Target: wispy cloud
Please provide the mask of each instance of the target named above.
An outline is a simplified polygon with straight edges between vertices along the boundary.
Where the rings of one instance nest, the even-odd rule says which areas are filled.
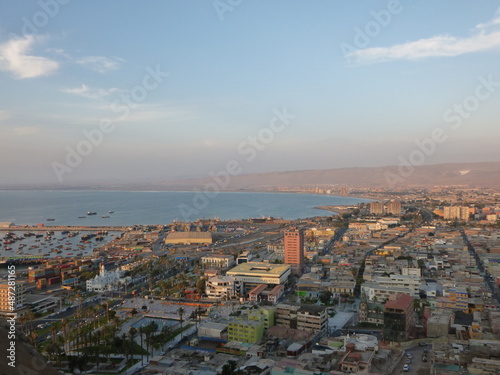
[[[111,58],[102,56],[88,56],[76,60],[77,63],[86,67],[99,73],[104,73],[115,70],[119,69],[120,65],[124,62],[124,60],[116,57]]]
[[[91,99],[99,99],[114,93],[120,92],[121,90],[117,88],[105,89],[99,88],[93,89],[84,84],[79,87],[73,88],[63,89],[62,92],[76,95]]]
[[[429,38],[422,39],[388,47],[377,47],[358,50],[351,53],[349,57],[352,61],[360,64],[365,63],[377,63],[398,60],[415,60],[433,57],[452,57],[466,54],[496,49],[500,49],[500,31],[498,27],[500,24],[500,11],[497,11],[495,18],[488,22],[477,25],[468,37],[461,38],[448,35],[440,35]]]
[[[0,70],[12,73],[15,76],[20,79],[34,78],[51,74],[59,68],[59,63],[46,57],[30,55],[29,53],[42,38],[35,36],[28,36],[23,38],[14,38],[7,41],[0,45]]]

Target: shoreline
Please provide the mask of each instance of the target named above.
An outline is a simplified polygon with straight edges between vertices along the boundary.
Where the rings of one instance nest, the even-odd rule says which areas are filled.
[[[348,213],[352,206],[348,205],[344,206],[337,206],[339,205],[331,206],[328,205],[324,206],[317,206],[313,208],[320,210],[329,211],[335,214],[339,214],[338,215],[345,213]]]

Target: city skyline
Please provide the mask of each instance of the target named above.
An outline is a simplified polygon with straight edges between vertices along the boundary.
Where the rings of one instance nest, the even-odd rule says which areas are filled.
[[[500,15],[497,3],[483,2],[377,1],[364,4],[320,1],[313,4],[303,1],[250,2],[240,1],[141,3],[113,1],[91,5],[64,0],[48,0],[39,2],[8,4],[10,10],[0,15],[0,75],[2,102],[0,109],[0,135],[2,184],[62,184],[157,181],[206,176],[226,169],[228,161],[237,161],[239,174],[296,170],[397,165],[419,149],[424,156],[417,163],[428,164],[500,160],[495,140],[500,134],[494,122],[500,96],[500,69],[496,63],[500,47]]]

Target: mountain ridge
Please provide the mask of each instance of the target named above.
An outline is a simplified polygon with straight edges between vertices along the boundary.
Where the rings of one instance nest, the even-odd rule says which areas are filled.
[[[210,177],[165,181],[153,185],[171,190],[193,189],[202,188],[209,183],[217,185],[220,190],[232,191],[237,190],[259,190],[266,187],[304,186],[319,185],[346,185],[356,187],[386,188],[416,186],[464,185],[478,187],[489,187],[500,186],[500,162],[472,162],[468,163],[446,163],[413,167],[409,166],[359,167],[312,170],[285,171],[232,175],[227,181],[228,171],[218,171],[219,177]]]

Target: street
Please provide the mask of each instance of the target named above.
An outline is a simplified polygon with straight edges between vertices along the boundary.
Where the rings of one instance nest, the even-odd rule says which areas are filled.
[[[426,374],[430,373],[430,361],[424,362],[422,360],[422,355],[424,352],[424,350],[429,350],[430,346],[423,347],[421,346],[415,346],[404,350],[406,352],[396,366],[394,370],[391,374],[392,375],[406,374],[411,375],[417,375]],[[410,353],[413,357],[409,366],[409,371],[404,373],[403,369],[404,365],[407,364],[408,357],[406,353]]]

